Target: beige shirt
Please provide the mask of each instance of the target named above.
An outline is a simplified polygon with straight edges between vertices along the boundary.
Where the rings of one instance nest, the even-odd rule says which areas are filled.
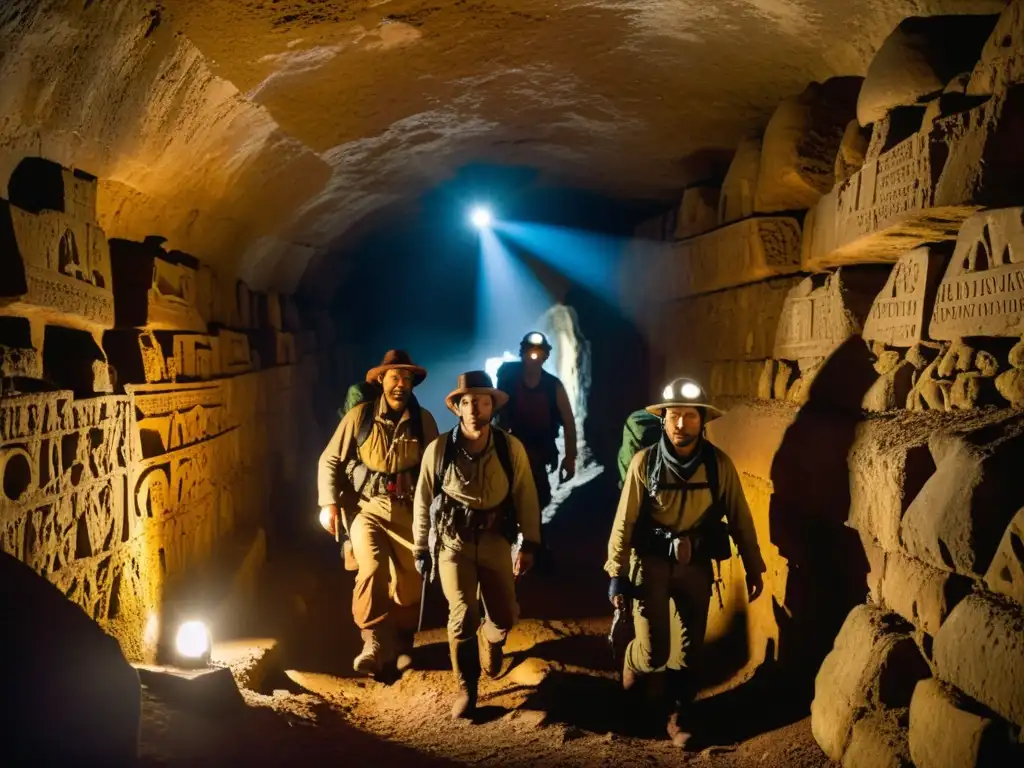
[[[508,493],[508,479],[495,449],[492,426],[492,436],[482,456],[475,461],[470,461],[458,452],[442,478],[443,491],[457,501],[475,509],[491,509],[500,505]],[[506,433],[513,473],[512,498],[520,531],[526,541],[540,543],[540,511],[537,493],[524,446],[517,438]],[[435,473],[439,457],[437,451],[444,451],[444,445],[450,436],[446,435],[434,441],[427,447],[422,464],[414,502],[413,537],[416,552],[428,552],[431,504],[435,496]],[[456,473],[456,464],[466,483]]]
[[[387,409],[384,398],[374,401],[361,403],[345,414],[320,458],[318,466],[318,487],[319,507],[338,503],[349,519],[359,511],[359,501],[345,472],[346,463],[355,455],[357,431],[362,415],[366,409],[378,406],[370,433],[358,452],[360,461],[371,471],[393,474],[417,465],[426,446],[437,438],[438,430],[435,419],[429,411],[421,407],[423,444],[413,435],[408,410],[403,413],[397,424],[386,418]],[[411,474],[408,492],[412,492],[417,477]]]
[[[631,547],[630,543],[642,501],[648,494],[646,458],[650,450],[657,450],[657,445],[640,450],[633,458],[626,475],[608,545],[608,558],[604,567],[609,576],[624,576],[628,572]],[[766,569],[759,550],[751,514],[742,489],[737,471],[730,458],[716,446],[719,492],[724,512],[728,521],[730,535],[735,541],[745,568],[748,574],[763,573]],[[655,498],[650,501],[652,518],[658,524],[678,533],[689,530],[700,522],[712,503],[711,489],[705,487],[687,489],[684,503],[682,490],[673,489],[659,490]],[[702,462],[688,482],[695,483],[707,482],[706,471]],[[674,480],[666,466],[662,468],[662,482],[668,483]]]

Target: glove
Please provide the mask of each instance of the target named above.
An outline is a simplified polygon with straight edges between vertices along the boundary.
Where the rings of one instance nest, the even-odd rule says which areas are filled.
[[[423,552],[415,556],[415,567],[420,576],[425,578],[431,572],[431,557],[429,553]]]
[[[627,577],[613,577],[610,581],[608,592],[609,600],[614,604],[614,598],[620,595],[624,597],[628,596],[631,586]]]

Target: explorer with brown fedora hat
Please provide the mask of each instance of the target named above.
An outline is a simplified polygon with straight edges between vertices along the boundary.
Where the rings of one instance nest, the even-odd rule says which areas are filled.
[[[605,570],[611,578],[608,597],[618,610],[631,598],[635,637],[626,648],[622,673],[623,687],[630,690],[641,677],[663,673],[670,694],[667,731],[674,744],[684,747],[691,735],[683,718],[696,690],[691,674],[702,647],[717,563],[732,558],[731,538],[735,542],[745,569],[748,598],[754,601],[763,589],[762,574],[765,570],[751,516],[735,467],[726,453],[705,439],[705,422],[722,414],[695,379],[683,378],[672,380],[646,410],[662,419],[663,430],[659,442],[637,451],[627,470],[609,541]]]
[[[353,617],[365,644],[354,662],[354,670],[372,675],[380,674],[395,659],[400,670],[409,665],[418,614],[421,580],[414,567],[412,530],[412,502],[421,463],[427,445],[438,436],[435,418],[418,404],[411,391],[426,378],[426,370],[414,364],[407,352],[389,349],[380,364],[367,371],[366,382],[379,384],[382,393],[372,400],[358,404],[345,414],[318,462],[318,491],[321,516],[329,532],[335,533],[340,518],[348,534],[357,566],[352,605]]]
[[[475,709],[482,654],[485,672],[493,678],[500,672],[505,638],[519,617],[514,580],[531,569],[540,539],[540,511],[526,450],[517,438],[491,425],[492,414],[507,403],[507,394],[495,388],[485,371],[470,371],[459,376],[457,387],[446,398],[447,407],[460,418],[457,426],[428,445],[417,485],[414,512],[414,538],[417,569],[427,578],[439,572],[442,588],[449,605],[448,633],[451,659],[460,690],[451,710],[454,717],[468,716]],[[521,533],[523,540],[513,566],[511,550]],[[482,597],[486,616],[481,626],[477,594]]]

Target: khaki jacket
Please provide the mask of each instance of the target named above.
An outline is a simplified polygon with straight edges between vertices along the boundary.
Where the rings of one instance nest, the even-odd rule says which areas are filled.
[[[608,558],[603,569],[612,577],[628,575],[631,548],[630,543],[642,501],[648,494],[646,457],[650,451],[658,449],[656,445],[640,450],[633,458],[627,471],[608,545]],[[747,573],[763,573],[766,568],[760,553],[752,518],[734,465],[725,452],[716,447],[719,493],[731,536],[735,542]],[[677,533],[689,530],[699,523],[712,502],[711,490],[705,487],[687,490],[684,503],[682,490],[659,490],[655,498],[649,502],[653,521]],[[690,479],[690,483],[707,482],[707,474],[704,465],[700,464]],[[667,483],[670,472],[667,467],[662,470],[662,481]]]
[[[491,509],[501,504],[508,493],[508,481],[494,446],[493,433],[485,452],[477,461],[471,462],[457,453],[442,479],[442,487],[449,496],[473,509]],[[524,540],[540,544],[540,508],[527,454],[521,441],[506,433],[513,472],[512,499],[516,512],[518,525]],[[435,496],[435,471],[444,440],[438,439],[430,443],[424,456],[414,501],[413,536],[415,553],[421,553],[429,551],[430,508]],[[456,464],[468,482],[464,484],[455,471]],[[453,550],[458,548],[459,542],[446,542]]]
[[[365,409],[377,407],[373,425],[367,439],[358,450],[359,460],[371,471],[393,474],[415,466],[420,460],[426,446],[436,439],[438,431],[435,419],[429,411],[421,407],[421,416],[424,445],[412,433],[408,409],[404,412],[396,425],[384,418],[387,411],[385,400],[361,403],[345,414],[319,460],[318,469],[318,489],[319,507],[338,503],[348,521],[359,511],[359,500],[345,471],[346,463],[355,456],[357,430]],[[409,494],[413,491],[416,476],[411,474]]]

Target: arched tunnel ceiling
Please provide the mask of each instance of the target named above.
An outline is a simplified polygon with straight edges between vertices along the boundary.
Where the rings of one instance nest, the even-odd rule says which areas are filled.
[[[6,173],[19,155],[38,151],[101,176],[100,218],[109,236],[165,235],[174,246],[245,278],[256,288],[292,289],[316,281],[314,265],[342,251],[347,231],[376,209],[417,195],[471,161],[531,165],[555,180],[619,196],[672,200],[687,182],[719,167],[745,133],[761,128],[780,99],[835,74],[864,74],[873,52],[901,18],[913,15],[998,12],[1001,0],[361,0],[165,0],[161,3],[17,0],[0,12],[3,46],[0,145],[0,172]]]

